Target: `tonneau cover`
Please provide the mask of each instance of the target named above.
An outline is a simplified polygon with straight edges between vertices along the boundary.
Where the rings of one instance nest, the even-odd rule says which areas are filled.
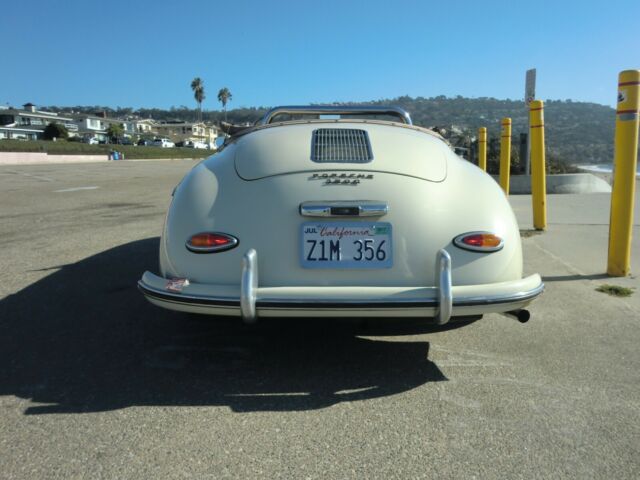
[[[446,154],[449,148],[442,140],[425,132],[392,124],[346,123],[314,123],[283,125],[257,130],[238,138],[235,159],[235,165],[238,175],[245,180],[255,180],[271,176],[302,172],[343,171],[355,172],[362,171],[391,173],[410,176],[434,182],[442,182],[447,176]],[[366,129],[369,138],[373,159],[368,163],[314,162],[311,157],[313,131],[322,128]]]

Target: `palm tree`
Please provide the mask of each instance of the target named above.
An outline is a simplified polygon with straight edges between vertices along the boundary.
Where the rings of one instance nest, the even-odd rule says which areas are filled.
[[[199,112],[199,121],[202,121],[202,103],[205,98],[204,82],[198,77],[197,77],[192,80],[191,85],[191,89],[193,90],[195,99],[198,104]]]
[[[225,123],[227,120],[227,113],[226,106],[228,101],[232,99],[232,95],[230,91],[227,87],[224,87],[219,90],[217,97],[218,99],[222,104],[225,114]]]

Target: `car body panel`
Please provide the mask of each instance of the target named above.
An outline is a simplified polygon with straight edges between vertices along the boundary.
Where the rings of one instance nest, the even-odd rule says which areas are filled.
[[[269,255],[260,255],[261,280],[264,286],[295,285],[424,285],[432,281],[435,271],[433,253],[440,248],[448,248],[456,253],[453,259],[454,273],[459,284],[489,283],[502,281],[522,275],[521,251],[516,220],[508,206],[496,215],[496,207],[507,203],[502,191],[489,188],[464,210],[457,205],[458,188],[452,188],[452,183],[437,183],[391,174],[374,174],[374,178],[355,186],[327,185],[308,174],[302,173],[272,177],[253,182],[246,182],[225,172],[228,166],[203,162],[180,185],[170,210],[164,239],[166,252],[171,252],[173,269],[162,269],[167,276],[187,277],[199,282],[238,283],[242,253],[251,248]],[[300,267],[299,262],[300,225],[310,220],[298,214],[301,202],[324,200],[350,200],[355,196],[367,200],[382,200],[389,204],[389,213],[378,219],[392,224],[394,231],[394,266],[378,276],[358,270],[342,270],[325,274]],[[206,257],[185,250],[184,245],[189,236],[200,231],[218,231],[228,233],[239,239],[241,248]],[[463,232],[489,229],[505,238],[505,248],[489,255],[459,249],[452,244],[453,238]],[[236,205],[243,205],[244,218],[252,221],[239,221]],[[493,182],[492,178],[478,175],[479,191],[483,182]],[[224,188],[220,188],[220,176],[224,177]],[[447,230],[440,227],[446,220]],[[409,189],[414,195],[405,195]]]

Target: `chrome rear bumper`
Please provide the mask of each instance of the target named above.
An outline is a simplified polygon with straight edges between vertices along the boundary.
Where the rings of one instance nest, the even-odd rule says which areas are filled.
[[[437,257],[437,286],[431,287],[259,287],[257,252],[251,248],[244,256],[240,285],[219,285],[188,283],[179,291],[167,289],[169,280],[146,271],[138,284],[139,289],[151,303],[173,310],[208,314],[241,316],[246,322],[254,322],[258,316],[379,316],[420,316],[434,318],[438,324],[446,324],[452,316],[481,315],[485,313],[503,313],[523,308],[543,292],[545,286],[537,274],[515,281],[478,285],[452,286],[451,259],[446,250],[439,250]]]

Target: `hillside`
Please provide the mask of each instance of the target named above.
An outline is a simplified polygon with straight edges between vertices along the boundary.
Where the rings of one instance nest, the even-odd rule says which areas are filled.
[[[615,120],[614,108],[593,103],[553,100],[547,100],[545,104],[546,139],[549,156],[562,162],[579,164],[612,162],[613,157],[613,144]],[[461,97],[449,98],[442,96],[430,98],[412,98],[406,96],[365,103],[370,104],[391,104],[401,106],[411,113],[414,123],[422,126],[459,125],[472,137],[479,126],[487,126],[490,137],[498,137],[500,120],[504,117],[512,117],[514,142],[518,139],[519,133],[526,131],[528,113],[523,102],[490,98],[467,98]],[[90,107],[48,107],[52,110],[68,112],[93,112],[104,109],[112,115],[137,115],[141,117],[162,120],[175,119],[193,121],[196,117],[196,110],[183,106],[169,110],[155,109],[140,109],[135,111],[129,108]],[[266,107],[233,109],[227,113],[228,121],[236,123],[253,122],[262,116]],[[217,121],[225,119],[221,111],[205,111],[203,115],[206,121]]]

